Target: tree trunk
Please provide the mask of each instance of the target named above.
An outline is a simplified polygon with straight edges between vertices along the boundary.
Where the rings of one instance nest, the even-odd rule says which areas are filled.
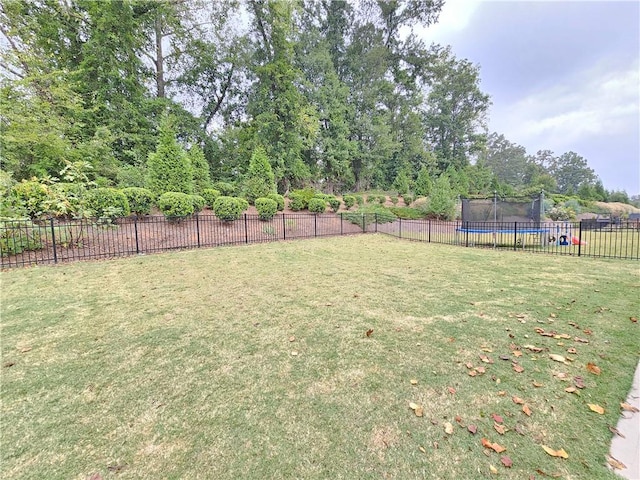
[[[162,23],[159,13],[155,21],[156,58],[155,60],[156,72],[157,98],[165,98],[164,62],[162,43],[163,36],[162,33]]]

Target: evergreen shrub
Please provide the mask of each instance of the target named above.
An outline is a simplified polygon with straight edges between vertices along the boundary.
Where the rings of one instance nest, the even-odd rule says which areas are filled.
[[[167,218],[172,219],[188,216],[193,214],[195,210],[193,200],[191,195],[180,192],[166,192],[159,197],[158,202],[158,207]]]
[[[327,203],[326,201],[320,198],[313,198],[309,200],[308,207],[309,211],[315,213],[324,213],[326,209]]]
[[[269,220],[274,217],[278,210],[278,205],[276,201],[270,198],[262,197],[255,200],[255,206],[258,212],[259,218],[262,220]]]
[[[127,199],[131,213],[139,215],[146,215],[150,214],[154,199],[153,193],[149,189],[138,187],[128,187],[121,190]]]

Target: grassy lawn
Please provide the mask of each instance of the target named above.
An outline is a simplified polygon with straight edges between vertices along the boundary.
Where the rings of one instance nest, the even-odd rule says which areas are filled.
[[[640,284],[639,263],[537,255],[400,241],[389,237],[369,235],[193,251],[2,272],[2,361],[0,478],[256,478],[392,478],[403,479],[542,478],[546,475],[567,479],[617,479],[605,466],[609,443],[640,354],[640,326],[629,319],[640,316],[637,295]],[[549,456],[541,445],[567,452],[568,459]],[[506,448],[501,454],[482,446],[482,438]],[[589,403],[604,407],[603,415],[590,411]],[[551,359],[550,353],[566,358],[565,364]]]

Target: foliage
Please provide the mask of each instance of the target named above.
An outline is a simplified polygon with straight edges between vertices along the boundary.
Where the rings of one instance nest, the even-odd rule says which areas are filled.
[[[423,219],[425,216],[424,212],[420,211],[419,209],[408,207],[392,207],[388,209],[395,215],[399,218],[405,219],[409,219],[414,220]]]
[[[166,192],[177,192],[191,194],[193,190],[192,171],[188,156],[182,147],[177,143],[175,132],[171,124],[172,119],[168,117],[163,120],[160,131],[159,142],[155,152],[150,153],[147,161],[148,187],[154,194],[159,196]]]
[[[42,248],[41,236],[39,227],[30,220],[13,218],[0,218],[0,251],[2,256],[6,256],[19,254],[25,251],[32,251]]]
[[[125,196],[128,202],[131,213],[138,215],[146,215],[150,214],[154,199],[153,193],[149,190],[145,188],[135,187],[122,188],[122,192]]]
[[[215,214],[220,220],[227,221],[233,221],[239,219],[244,211],[248,208],[248,204],[246,200],[235,197],[221,196],[216,199],[212,208]]]
[[[317,213],[323,213],[326,211],[327,203],[324,199],[320,198],[313,198],[309,200],[308,204],[308,208],[310,212]]]
[[[146,168],[129,165],[125,165],[117,169],[116,178],[116,183],[119,188],[135,187],[144,188],[146,185]]]
[[[173,219],[192,215],[195,211],[192,195],[181,192],[164,192],[158,199],[157,205],[161,212],[168,218]]]
[[[337,212],[339,209],[341,204],[340,200],[336,197],[332,195],[325,199],[325,200],[333,211],[333,212]]]
[[[411,205],[412,202],[413,204],[414,199],[415,199],[413,195],[407,194],[402,197],[405,204],[407,206]]]
[[[278,203],[274,200],[270,198],[263,197],[255,200],[255,206],[258,212],[259,218],[262,220],[269,220],[274,217],[278,210]]]
[[[257,198],[265,197],[269,194],[275,192],[276,187],[274,174],[264,148],[259,145],[253,152],[250,162],[246,180],[245,181],[245,196],[249,203],[253,204]]]
[[[23,180],[12,187],[11,191],[22,208],[24,208],[28,216],[32,218],[38,218],[44,215],[48,211],[47,202],[51,196],[51,191],[49,186],[40,182],[36,177],[29,180]]]
[[[93,215],[98,218],[113,219],[122,216],[127,216],[131,213],[129,204],[126,195],[120,190],[113,188],[97,188],[88,191],[86,197],[86,206]]]
[[[362,207],[352,212],[346,212],[342,214],[344,219],[363,228],[363,231],[366,231],[368,226],[375,223],[387,223],[395,221],[397,217],[391,210],[378,204],[373,204]]]
[[[355,199],[358,206],[363,206],[365,202],[364,198],[363,196],[358,194],[359,195],[353,195]]]
[[[576,212],[569,207],[559,206],[555,206],[545,213],[551,220],[558,221],[572,221],[576,219]]]
[[[452,220],[455,216],[455,195],[451,188],[448,177],[445,175],[441,175],[434,184],[432,193],[423,211],[426,216],[433,218],[444,220]]]
[[[210,169],[202,150],[198,145],[194,145],[188,152],[188,160],[192,170],[193,188],[194,193],[198,194],[202,194],[203,191],[211,187],[211,182]]]
[[[350,209],[355,205],[356,201],[356,197],[352,195],[344,195],[343,198],[343,202],[346,208]]]
[[[399,172],[394,180],[392,187],[397,193],[401,195],[406,194],[409,190],[409,177],[404,169]]]
[[[289,195],[289,208],[294,211],[304,210],[304,209],[308,208],[309,201],[313,198],[318,194],[314,189],[308,188],[303,189],[293,190]]]
[[[201,195],[205,200],[205,205],[209,206],[211,209],[217,197],[221,196],[221,192],[220,191],[216,189],[210,188],[211,189],[206,189],[202,191]]]
[[[203,210],[206,205],[206,201],[204,197],[200,195],[194,194],[193,194],[189,196],[191,200],[194,208],[194,213],[197,213]]]
[[[281,195],[276,193],[271,193],[265,198],[269,198],[275,201],[276,201],[277,207],[277,211],[283,211],[285,206],[285,201],[284,196]]]
[[[237,190],[236,186],[232,183],[222,181],[218,181],[213,183],[213,189],[218,190],[222,196],[232,196],[236,194]]]
[[[427,167],[423,166],[418,173],[417,179],[416,179],[414,187],[414,194],[417,196],[428,196],[431,192],[433,185],[429,171]]]

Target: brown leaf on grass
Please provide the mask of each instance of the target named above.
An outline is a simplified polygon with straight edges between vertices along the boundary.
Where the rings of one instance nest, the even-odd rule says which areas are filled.
[[[499,396],[504,396],[506,395],[506,391],[498,391],[497,394]]]
[[[516,404],[524,404],[524,400],[521,398],[517,396],[512,396],[512,401]]]
[[[417,385],[418,381],[417,379],[411,379],[410,381],[411,385]]]
[[[564,449],[556,450],[550,448],[550,447],[543,445],[541,445],[545,452],[551,456],[556,457],[558,457],[566,459],[568,458],[568,454],[567,453]]]
[[[477,426],[472,424],[471,424],[467,426],[467,430],[472,434],[475,435],[477,432]]]
[[[574,380],[574,384],[577,388],[582,389],[586,388],[585,387],[584,381],[583,377],[579,376],[575,376],[573,380]]]
[[[365,333],[367,337],[369,337],[373,334],[374,330],[372,329],[370,329],[365,332]]]
[[[494,423],[494,428],[500,435],[504,435],[505,434],[507,430],[506,426],[496,423]]]
[[[444,431],[449,435],[453,434],[454,430],[453,425],[449,422],[445,422],[444,425]]]
[[[604,408],[599,405],[595,404],[587,404],[592,411],[601,415],[605,413],[605,412]]]
[[[480,358],[482,362],[486,363],[493,364],[494,362],[491,358],[485,355],[480,355]]]
[[[608,455],[607,462],[612,468],[619,470],[622,470],[628,468],[623,463],[613,457],[609,456]]]
[[[503,417],[502,417],[499,415],[494,413],[492,414],[491,415],[492,419],[497,423],[503,423],[504,421]]]
[[[563,381],[568,380],[569,376],[568,373],[564,372],[557,372],[559,373],[554,373],[553,376]]]
[[[595,375],[599,375],[601,374],[601,370],[598,366],[593,363],[589,362],[588,364],[587,362],[586,368],[589,372],[595,374]]]
[[[502,464],[506,467],[509,468],[511,467],[513,463],[509,456],[502,456],[501,459]]]
[[[295,336],[290,336],[289,338],[289,342],[294,342],[296,340]]]
[[[508,361],[511,360],[510,356],[506,355],[500,355],[500,357],[499,358],[504,361]]]
[[[625,402],[621,402],[623,403],[620,403],[621,408],[625,411],[635,412],[639,412],[639,409],[634,406],[629,404]]]
[[[523,405],[522,410],[527,416],[531,416],[532,412],[528,406],[529,405],[525,405],[527,404]]]
[[[423,408],[421,405],[414,410],[415,415],[418,417],[423,417]]]
[[[460,415],[456,415],[455,419],[456,423],[461,424],[462,422],[462,417]]]
[[[448,387],[447,389],[449,393],[453,395],[454,394],[456,393],[456,389],[452,387]]]
[[[564,391],[568,393],[575,393],[577,391],[576,387],[570,386],[572,387],[567,387]]]
[[[470,362],[468,362],[465,364],[466,368],[471,369],[473,369],[473,364]]]
[[[484,367],[480,366],[476,367],[475,368],[475,372],[476,370],[479,374],[483,374],[486,373],[486,369]]]
[[[637,323],[638,321],[637,317],[630,317],[630,321],[634,323]]]
[[[516,357],[520,357],[522,356],[522,352],[518,350],[515,350],[511,353]]]
[[[549,354],[549,357],[553,360],[562,363],[566,363],[566,358],[563,356],[555,354]]]
[[[103,480],[103,478],[100,473],[95,473],[86,478],[88,479],[86,480]]]
[[[622,438],[626,438],[617,428],[610,426],[608,427],[611,432]]]
[[[8,362],[4,362],[2,366],[4,367],[2,368],[7,368],[11,367],[15,365],[15,362],[11,361],[6,361]]]
[[[296,351],[291,351],[291,355],[294,356],[298,356],[298,352]]]
[[[498,472],[497,468],[492,465],[489,465],[489,469],[492,474],[497,474]]]
[[[555,473],[549,474],[545,472],[540,469],[536,469],[536,473],[546,477],[557,478],[559,478],[563,475],[560,473]],[[530,480],[535,480],[535,478],[532,474],[530,477]]]
[[[592,330],[588,329],[586,329],[582,331],[584,332],[584,333],[588,335],[592,335],[593,331],[592,333]]]
[[[522,373],[524,370],[525,369],[521,366],[517,364],[513,364],[513,370],[517,373]]]
[[[32,347],[30,346],[20,346],[22,347],[18,347],[19,352],[22,353],[26,353],[32,350]]]
[[[553,337],[556,339],[570,339],[571,337],[570,335],[566,334],[558,334]]]
[[[539,388],[539,387],[543,387],[545,385],[541,383],[534,380],[532,383],[534,387]]]
[[[566,351],[570,354],[577,354],[577,350],[574,348],[570,348]]]
[[[477,376],[477,372],[474,370],[470,370],[468,373],[469,376],[473,377]]]
[[[488,353],[492,353],[494,351],[491,348],[484,346],[480,348],[482,349],[481,350]]]
[[[534,353],[540,353],[545,350],[543,349],[545,348],[535,346],[533,345],[526,345],[522,348],[524,348]]]
[[[583,343],[588,344],[589,342],[589,340],[584,338],[576,337],[574,337],[574,341],[576,341],[580,343]]]
[[[497,443],[492,442],[485,438],[482,438],[481,442],[483,446],[483,447],[491,449],[498,453],[503,453],[501,452],[506,451],[506,448],[502,446]]]
[[[409,404],[409,408],[413,410],[414,410],[419,407],[419,405],[413,402],[410,402]]]
[[[425,448],[421,446],[420,445],[419,449],[421,452],[426,454],[427,452]]]

